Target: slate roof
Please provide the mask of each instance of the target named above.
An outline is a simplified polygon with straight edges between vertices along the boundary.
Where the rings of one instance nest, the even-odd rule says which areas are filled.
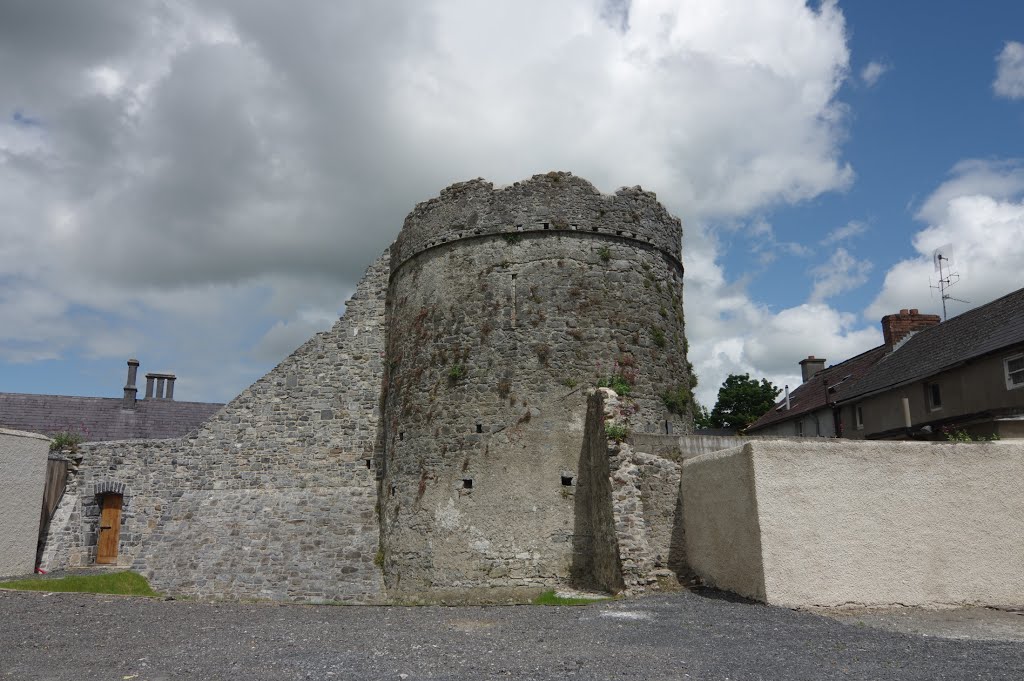
[[[216,403],[191,402],[151,399],[137,400],[135,409],[122,409],[122,398],[107,398],[7,393],[0,393],[0,427],[10,428],[49,435],[64,430],[80,433],[86,441],[103,441],[133,439],[163,439],[183,436],[214,415],[224,405]]]
[[[848,390],[838,398],[842,401],[848,401],[865,395],[926,378],[965,362],[1016,344],[1024,344],[1024,289],[1020,289],[985,305],[976,308],[929,328],[914,333],[876,364]]]
[[[886,348],[883,344],[838,364],[825,368],[790,393],[790,409],[786,410],[784,397],[775,406],[747,428],[745,432],[750,433],[765,427],[792,419],[825,407],[843,398],[847,391],[885,355]]]

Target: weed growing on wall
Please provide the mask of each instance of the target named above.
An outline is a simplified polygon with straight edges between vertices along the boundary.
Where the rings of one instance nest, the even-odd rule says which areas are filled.
[[[449,380],[453,383],[458,381],[465,377],[466,373],[466,370],[464,366],[460,364],[454,364],[449,370],[448,376]]]
[[[68,449],[72,451],[77,451],[79,443],[83,442],[83,437],[77,433],[66,431],[61,431],[53,435],[50,445],[50,451],[59,451],[64,449]]]
[[[602,261],[606,263],[610,261],[611,257],[611,252],[610,247],[605,245],[598,248],[597,252],[599,257]]]
[[[669,390],[662,394],[662,400],[667,410],[672,413],[683,415],[692,398],[690,391],[685,385],[679,385],[674,388]]]
[[[627,426],[623,424],[619,424],[612,422],[605,422],[605,433],[607,438],[616,442],[620,443],[629,436],[629,430]]]

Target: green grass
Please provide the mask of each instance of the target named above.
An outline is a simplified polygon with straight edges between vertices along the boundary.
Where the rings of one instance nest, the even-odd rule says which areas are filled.
[[[542,593],[532,601],[532,605],[555,606],[576,606],[585,605],[610,600],[610,598],[585,598],[559,597],[553,589]]]
[[[0,582],[0,588],[54,592],[73,592],[141,596],[158,596],[159,594],[152,589],[144,577],[134,572],[121,572],[52,578],[33,578]]]

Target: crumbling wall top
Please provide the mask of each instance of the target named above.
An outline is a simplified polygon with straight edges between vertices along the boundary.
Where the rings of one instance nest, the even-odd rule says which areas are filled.
[[[552,231],[577,231],[603,234],[649,244],[680,260],[682,228],[679,219],[671,215],[658,201],[656,195],[637,186],[620,188],[614,195],[603,194],[588,181],[567,172],[550,172],[501,188],[481,178],[453,184],[443,190],[439,196],[418,204],[408,216],[392,249],[391,267],[394,272],[408,259],[425,250],[457,240],[488,235]]]

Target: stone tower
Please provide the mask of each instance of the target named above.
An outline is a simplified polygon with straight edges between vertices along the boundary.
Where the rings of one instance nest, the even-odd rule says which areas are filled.
[[[648,192],[629,187],[605,196],[586,181],[566,173],[551,173],[499,189],[481,179],[453,185],[412,211],[392,248],[386,312],[386,356],[379,455],[381,552],[385,582],[390,593],[410,598],[442,598],[447,594],[518,594],[568,578],[577,520],[575,497],[588,388],[603,384],[628,394],[632,422],[650,433],[683,433],[692,430],[691,387],[682,305],[681,224]]]

